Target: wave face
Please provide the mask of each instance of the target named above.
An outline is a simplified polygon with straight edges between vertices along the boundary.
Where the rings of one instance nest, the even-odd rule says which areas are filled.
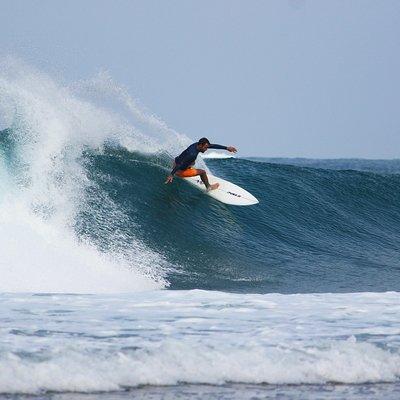
[[[368,163],[370,172],[352,170],[332,169],[333,161],[319,161],[318,168],[243,159],[207,160],[207,164],[215,174],[243,186],[260,200],[260,204],[252,207],[229,207],[209,198],[178,178],[170,187],[163,184],[173,156],[191,141],[170,129],[156,117],[142,110],[126,92],[105,75],[70,86],[60,85],[49,77],[15,61],[9,60],[0,65],[0,122],[6,128],[1,132],[0,199],[0,239],[3,247],[2,254],[0,291],[116,292],[169,287],[173,289],[190,289],[194,288],[263,293],[334,292],[400,290],[400,272],[398,257],[400,246],[400,175],[381,172],[384,161]]]
[[[118,228],[126,234],[132,231],[152,250],[165,256],[177,269],[169,273],[168,278],[172,288],[197,288],[242,291],[295,293],[300,292],[379,291],[399,289],[399,270],[398,257],[400,245],[399,227],[400,219],[400,176],[361,172],[303,168],[237,159],[208,161],[208,165],[214,173],[246,188],[261,201],[256,207],[227,207],[203,195],[182,181],[176,181],[172,187],[163,186],[165,171],[158,166],[164,161],[153,156],[147,157],[120,149],[109,149],[102,154],[93,156],[90,167],[91,177],[131,220]],[[141,228],[134,231],[133,221]],[[100,213],[108,213],[105,207]]]

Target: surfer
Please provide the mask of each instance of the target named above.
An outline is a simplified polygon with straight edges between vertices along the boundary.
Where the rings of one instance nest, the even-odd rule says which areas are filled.
[[[219,187],[219,183],[211,184],[209,183],[206,170],[193,168],[197,157],[200,152],[203,153],[209,149],[222,149],[233,153],[237,152],[237,148],[230,146],[226,146],[215,144],[211,144],[207,138],[203,137],[197,142],[191,145],[178,156],[175,158],[173,168],[165,183],[172,183],[174,175],[184,178],[187,177],[191,177],[199,175],[207,190],[208,191],[216,189]]]

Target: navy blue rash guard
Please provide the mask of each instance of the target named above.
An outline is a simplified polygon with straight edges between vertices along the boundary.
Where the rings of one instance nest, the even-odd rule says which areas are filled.
[[[178,156],[174,159],[176,164],[172,171],[171,170],[171,175],[173,175],[179,170],[184,170],[188,168],[195,163],[197,157],[200,152],[197,147],[198,143],[196,142],[191,145]],[[210,144],[208,148],[217,149],[221,149],[226,150],[227,148],[226,146],[215,144]]]

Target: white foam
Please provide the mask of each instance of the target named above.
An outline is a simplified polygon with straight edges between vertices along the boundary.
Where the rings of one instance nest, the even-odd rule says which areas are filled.
[[[222,384],[227,382],[252,383],[288,384],[338,382],[343,383],[394,382],[400,374],[400,356],[392,355],[372,345],[364,344],[333,344],[325,350],[292,351],[287,349],[266,349],[260,346],[249,346],[241,348],[225,346],[217,349],[212,346],[196,345],[178,341],[169,341],[153,350],[139,351],[134,355],[121,353],[90,355],[71,349],[60,354],[52,354],[52,359],[37,363],[28,362],[10,354],[1,360],[0,371],[0,393],[36,393],[42,390],[51,391],[81,391],[86,392],[120,390],[125,387],[135,387],[141,385],[175,385],[183,382],[190,383]]]
[[[234,158],[236,157],[232,154],[231,154],[224,152],[212,151],[208,151],[200,156],[204,159],[223,159]]]
[[[80,162],[83,149],[101,149],[107,141],[112,141],[135,151],[151,152],[170,149],[186,138],[169,129],[157,118],[143,111],[123,91],[123,100],[128,104],[131,115],[130,121],[116,111],[100,107],[83,96],[78,95],[77,87],[85,87],[84,83],[77,84],[72,89],[55,81],[49,76],[13,59],[5,59],[0,64],[0,127],[12,128],[15,147],[12,152],[12,159],[0,166],[2,181],[0,188],[0,236],[2,259],[0,265],[0,290],[25,291],[76,291],[103,292],[148,289],[166,285],[164,278],[166,264],[161,256],[149,250],[138,240],[128,243],[130,251],[122,255],[117,251],[110,254],[100,253],[91,243],[83,243],[76,238],[72,228],[77,215],[85,203],[85,189],[92,184]],[[122,100],[116,95],[121,92],[115,84],[108,82],[109,96],[115,95],[118,102]],[[109,218],[124,218],[110,200]],[[91,82],[91,87],[99,86],[103,92],[104,81]],[[145,134],[138,126],[147,125]]]
[[[166,283],[161,279],[153,279],[145,274],[130,261],[118,259],[117,255],[100,253],[97,249],[88,243],[81,242],[76,239],[73,232],[65,228],[61,229],[47,223],[30,212],[19,203],[7,206],[3,204],[0,210],[0,233],[2,252],[0,263],[1,276],[0,285],[0,292],[33,292],[108,293],[152,289],[163,287]],[[137,250],[144,259],[158,261],[155,255],[143,247],[137,246]]]
[[[4,321],[0,330],[0,392],[17,393],[36,393],[40,391],[108,391],[143,385],[174,385],[182,382],[193,383],[220,384],[228,382],[246,383],[297,384],[388,382],[397,382],[400,376],[399,293],[322,294],[314,295],[250,295],[197,291],[157,291],[122,295],[67,296],[63,295],[44,296],[2,295],[0,317]]]

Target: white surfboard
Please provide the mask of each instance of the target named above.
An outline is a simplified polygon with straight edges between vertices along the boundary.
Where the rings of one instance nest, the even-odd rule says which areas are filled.
[[[207,172],[207,174],[210,184],[219,183],[219,187],[215,190],[207,191],[204,184],[201,180],[199,176],[183,178],[185,180],[189,183],[205,193],[210,196],[223,203],[231,205],[244,206],[257,204],[260,202],[252,194],[240,187],[228,181],[221,178],[215,176]]]

